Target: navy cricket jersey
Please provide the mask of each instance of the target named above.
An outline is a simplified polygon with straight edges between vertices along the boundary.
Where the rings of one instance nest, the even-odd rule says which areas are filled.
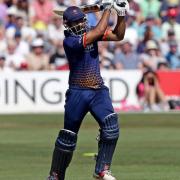
[[[97,41],[91,44],[86,46],[85,41],[85,35],[81,37],[81,36],[72,35],[66,31],[65,32],[65,38],[63,43],[65,52],[69,63],[70,72],[69,77],[69,85],[70,87],[83,88],[98,88],[102,87],[104,83],[102,78],[100,74],[99,58]]]

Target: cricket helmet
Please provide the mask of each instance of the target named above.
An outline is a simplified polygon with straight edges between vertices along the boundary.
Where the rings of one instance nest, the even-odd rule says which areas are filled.
[[[72,34],[81,36],[86,32],[88,27],[87,22],[86,16],[85,13],[83,13],[81,9],[76,6],[73,6],[69,7],[64,11],[63,16],[63,20],[65,28]]]

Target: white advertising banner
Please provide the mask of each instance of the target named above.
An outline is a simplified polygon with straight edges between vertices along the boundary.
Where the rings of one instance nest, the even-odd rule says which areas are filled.
[[[0,114],[15,113],[35,113],[58,112],[63,112],[64,110],[65,93],[68,86],[68,79],[69,71],[56,71],[54,72],[27,72],[5,73],[0,73]],[[142,75],[140,71],[102,71],[102,74],[105,84],[109,87],[114,106],[116,110],[125,110],[129,108],[138,108],[138,103],[136,95],[136,87]]]
[[[128,70],[124,71],[106,71],[102,72],[102,75],[104,79],[105,84],[109,87],[110,93],[113,103],[115,110],[120,111],[118,110],[126,111],[133,110],[131,111],[138,110],[139,110],[139,105],[138,100],[136,94],[136,88],[138,83],[141,79],[142,75],[142,72],[137,70]]]

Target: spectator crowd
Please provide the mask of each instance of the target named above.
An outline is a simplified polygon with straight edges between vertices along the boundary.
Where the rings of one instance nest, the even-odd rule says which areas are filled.
[[[31,71],[48,70],[68,70],[68,63],[63,48],[64,28],[62,18],[61,18],[53,13],[53,9],[63,9],[71,5],[82,5],[94,3],[96,0],[91,0],[87,1],[83,0],[0,0],[0,71],[14,71],[27,70]],[[102,69],[112,69],[116,70],[127,69],[139,69],[143,70],[148,69],[155,71],[158,69],[163,70],[176,69],[180,69],[180,0],[129,0],[130,6],[130,10],[126,18],[126,22],[127,26],[124,40],[120,42],[107,42],[99,43],[100,64]],[[87,14],[88,22],[90,26],[95,26],[97,23],[101,13]],[[116,13],[113,12],[108,25],[113,28],[116,22]]]
[[[180,0],[129,0],[130,9],[126,17],[126,30],[124,39],[120,42],[99,42],[100,68],[108,70],[142,70],[143,74],[142,80],[137,84],[137,96],[144,110],[156,110],[160,108],[166,111],[167,103],[164,94],[160,87],[156,72],[158,70],[180,70]],[[65,53],[63,48],[64,30],[63,22],[62,18],[54,13],[52,9],[58,9],[62,10],[69,6],[74,5],[78,6],[95,3],[98,0],[0,0],[0,72],[29,71],[41,71],[68,70],[68,64]],[[102,12],[86,14],[89,26],[95,26],[100,18]],[[117,15],[113,10],[109,22],[109,26],[113,29],[116,24]],[[157,107],[157,102],[160,106]]]

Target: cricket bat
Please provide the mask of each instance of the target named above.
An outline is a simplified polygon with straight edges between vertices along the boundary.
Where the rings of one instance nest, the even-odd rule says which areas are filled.
[[[89,13],[102,11],[104,8],[102,4],[90,4],[92,5],[88,5],[80,6],[80,8],[85,14]],[[61,8],[63,9],[54,9],[53,12],[58,15],[61,16],[63,16],[63,14],[66,8]]]

